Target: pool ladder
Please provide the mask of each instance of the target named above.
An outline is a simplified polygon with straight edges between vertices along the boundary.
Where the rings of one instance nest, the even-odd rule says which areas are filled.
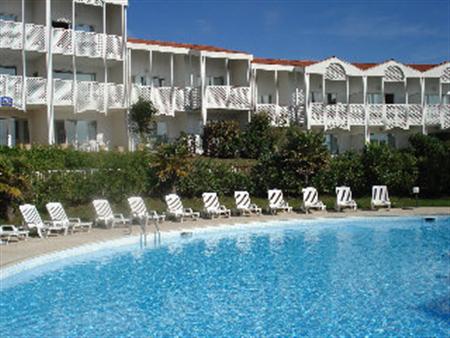
[[[140,222],[140,230],[141,228],[140,237],[140,247],[142,248],[147,247],[147,234],[148,236],[147,228],[149,224],[149,221],[152,221],[155,229],[154,233],[154,245],[155,247],[161,243],[161,237],[160,230],[158,224],[158,219],[145,217],[146,218],[141,219]]]

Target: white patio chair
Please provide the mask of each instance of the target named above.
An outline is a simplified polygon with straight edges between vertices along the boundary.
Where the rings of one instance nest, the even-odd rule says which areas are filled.
[[[389,198],[387,186],[383,185],[376,185],[372,187],[372,191],[371,208],[372,210],[381,207],[387,207],[389,211],[391,207],[391,203]]]
[[[92,228],[92,222],[82,222],[80,218],[69,218],[66,213],[61,203],[57,202],[51,202],[46,204],[46,208],[49,214],[52,221],[62,225],[67,226],[70,230],[72,234],[78,230],[86,230],[89,232]]]
[[[92,202],[96,213],[96,218],[95,220],[96,224],[102,224],[106,227],[110,227],[112,228],[118,225],[127,225],[131,227],[131,221],[129,218],[125,218],[122,213],[113,213],[112,209],[108,200],[104,199],[97,199]]]
[[[180,198],[177,194],[170,194],[165,196],[165,200],[167,205],[167,214],[174,217],[175,219],[179,219],[182,223],[184,220],[184,218],[192,218],[192,220],[198,220],[200,216],[200,212],[195,212],[190,208],[184,208]]]
[[[336,200],[335,207],[336,211],[341,211],[342,209],[349,208],[355,211],[357,210],[357,204],[352,198],[352,193],[350,187],[344,186],[339,186],[341,187],[336,187]]]
[[[11,225],[7,224],[9,225],[0,225],[0,237],[6,237],[15,238],[18,240],[25,240],[27,239],[29,235],[29,231],[17,228],[15,225]]]
[[[63,225],[59,222],[49,221],[48,220],[44,221],[41,218],[35,206],[30,204],[24,204],[19,207],[23,218],[25,227],[31,232],[36,232],[38,236],[42,238],[47,236],[52,233],[58,233],[62,232],[66,236],[68,231],[68,226]]]
[[[326,207],[323,202],[318,199],[318,193],[316,189],[317,188],[312,187],[302,188],[303,197],[303,201],[302,208],[307,214],[311,209],[322,210],[326,210]]]
[[[212,192],[206,192],[202,194],[202,196],[204,207],[204,211],[207,216],[211,218],[215,216],[220,217],[220,216],[231,217],[231,210],[220,204],[217,194],[218,193]]]
[[[251,214],[261,215],[262,211],[263,210],[256,205],[257,204],[251,203],[250,194],[246,191],[235,191],[234,195],[236,206],[237,209],[241,211],[243,215],[246,215],[251,216]]]
[[[284,199],[282,190],[276,189],[270,189],[269,191],[268,189],[269,210],[272,214],[276,214],[279,211],[291,212],[293,209]]]
[[[132,197],[128,198],[128,203],[130,207],[131,211],[132,218],[136,218],[142,221],[147,220],[153,220],[159,223],[165,220],[166,215],[159,215],[156,211],[152,210],[148,210],[145,204],[143,199],[140,197]]]

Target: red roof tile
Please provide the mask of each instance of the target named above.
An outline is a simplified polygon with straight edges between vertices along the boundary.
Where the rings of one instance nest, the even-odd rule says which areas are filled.
[[[437,64],[408,64],[406,65],[421,72],[424,72],[437,66],[439,65]]]
[[[164,46],[172,47],[185,48],[196,50],[216,52],[232,53],[249,54],[245,52],[239,51],[226,49],[218,47],[203,45],[183,43],[171,42],[155,40],[149,40],[133,38],[128,38],[128,42],[131,43],[145,44],[149,45]]]
[[[307,60],[290,60],[278,59],[258,58],[253,58],[253,63],[263,64],[276,65],[284,65],[302,67],[308,66],[312,64],[317,63],[317,61]]]

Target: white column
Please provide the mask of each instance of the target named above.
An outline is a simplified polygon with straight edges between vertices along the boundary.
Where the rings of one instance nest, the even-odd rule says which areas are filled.
[[[152,89],[153,87],[153,51],[151,50],[149,50],[149,69],[150,85]]]
[[[194,86],[194,76],[193,69],[192,58],[192,54],[189,54],[189,85],[192,89]]]
[[[349,77],[350,76],[346,75],[346,99],[347,107],[350,103],[349,101],[350,97],[350,92]]]
[[[279,83],[278,72],[276,69],[274,72],[275,91],[275,115],[277,119],[279,116]]]
[[[439,109],[439,114],[441,123],[441,127],[443,130],[445,115],[444,117],[445,111],[443,105],[444,101],[443,103],[442,86],[442,84],[441,77],[439,77],[439,104],[440,102]]]
[[[386,117],[386,108],[385,91],[385,86],[384,75],[381,79],[381,83],[382,97],[382,101],[383,105],[382,108],[382,118],[384,122],[383,122],[385,125]]]
[[[170,55],[170,77],[171,95],[170,99],[171,105],[170,110],[171,114],[174,114],[175,98],[174,78],[174,55],[172,52]]]
[[[53,79],[53,69],[52,46],[52,32],[53,32],[51,24],[51,0],[46,0],[46,15],[47,37],[47,43],[46,65],[47,75],[47,115],[48,137],[48,142],[50,145],[55,143],[54,132],[54,116],[53,93],[53,86],[54,88]]]
[[[362,79],[363,79],[363,98],[365,122],[364,123],[364,130],[365,142],[366,144],[370,142],[369,122],[369,115],[367,103],[367,82],[368,80],[366,75],[364,75]]]
[[[405,98],[405,104],[408,105],[409,103],[409,95],[408,90],[407,79],[406,76],[404,82]]]
[[[254,107],[255,111],[257,110],[258,100],[258,75],[257,77],[258,72],[257,69],[254,69],[254,76],[253,80],[254,84]]]
[[[327,126],[327,102],[325,96],[326,98],[326,81],[325,74],[322,74],[322,109],[321,113],[323,116],[324,130],[326,130]]]
[[[427,112],[425,104],[425,78],[421,77],[420,79],[421,93],[421,98],[422,118],[422,132],[425,136],[427,134],[426,121],[427,116]]]
[[[103,11],[103,54],[104,76],[104,100],[103,109],[106,114],[107,114],[108,110],[108,73],[107,69],[106,50],[106,2],[104,2],[102,7]]]
[[[75,29],[76,21],[75,23],[76,17],[76,3],[74,0],[72,3],[72,48],[73,46],[72,55],[72,60],[73,82],[73,112],[76,113],[77,111],[77,105],[78,93],[77,95],[78,90],[77,75],[76,53],[75,51],[76,35]]]
[[[23,72],[22,79],[22,111],[26,111],[27,89],[26,80],[27,82],[27,73],[26,52],[26,25],[25,18],[26,20],[25,11],[25,0],[21,0],[21,10],[22,18],[21,16],[22,24],[22,74]]]
[[[207,120],[207,108],[205,95],[206,93],[206,78],[205,80],[206,74],[206,57],[201,54],[200,55],[200,65],[201,85],[201,113],[202,117],[203,125],[205,125]]]
[[[229,63],[229,59],[226,58],[225,61],[225,65],[226,77],[225,84],[226,86],[230,86],[230,74]]]
[[[123,4],[121,8],[121,12],[122,20],[121,18],[122,28],[122,46],[123,78],[123,82],[125,90],[124,101],[126,108],[130,105],[129,99],[131,96],[131,76],[130,71],[131,67],[128,65],[132,63],[128,58],[132,53],[128,53],[127,46],[127,6]]]
[[[251,71],[251,61],[249,58],[247,66],[247,82],[249,85],[250,87]]]
[[[308,130],[312,129],[311,128],[311,120],[310,101],[310,75],[309,73],[305,73],[304,75],[305,81],[305,111],[306,125]]]

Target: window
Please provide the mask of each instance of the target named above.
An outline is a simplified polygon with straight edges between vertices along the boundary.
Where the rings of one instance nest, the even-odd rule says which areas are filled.
[[[142,74],[143,75],[137,75],[135,78],[135,79],[134,83],[144,86],[145,86],[149,85],[147,76]]]
[[[153,86],[156,87],[164,87],[165,85],[165,80],[166,79],[155,76],[152,81],[153,82]]]
[[[55,70],[53,74],[53,75],[55,79],[68,80],[73,80],[73,73],[70,71],[65,71]]]
[[[268,94],[269,95],[261,95],[260,99],[260,103],[263,104],[272,104],[272,95]]]
[[[15,122],[15,143],[18,144],[29,144],[30,142],[29,134],[28,121],[24,119],[16,119]]]
[[[338,143],[337,137],[331,134],[326,134],[325,137],[324,143],[327,147],[331,154],[339,154]]]
[[[76,31],[89,32],[94,32],[94,27],[92,25],[84,24],[77,24],[75,25],[75,29]]]
[[[88,73],[78,72],[77,71],[76,76],[77,81],[89,82],[93,82],[96,81],[96,74],[94,73]]]
[[[14,66],[0,66],[0,74],[16,76],[17,74],[17,68]]]
[[[386,93],[388,94],[385,94],[385,104],[394,104],[394,94],[390,93]]]
[[[322,99],[322,93],[320,92],[311,92],[311,102],[313,103],[320,102],[324,101]]]
[[[425,103],[429,105],[440,104],[440,99],[438,94],[426,94],[425,97]]]
[[[337,104],[337,93],[327,93],[327,104],[333,105]]]
[[[8,146],[9,131],[9,123],[8,119],[0,118],[0,145],[4,146]]]
[[[69,29],[70,27],[70,23],[66,21],[58,20],[56,21],[52,21],[52,27],[55,28]]]
[[[368,93],[367,96],[367,103],[370,104],[383,104],[382,97],[381,93]]]
[[[208,76],[206,80],[206,84],[209,86],[223,86],[225,82],[223,76],[214,77],[212,76]]]
[[[97,121],[79,120],[56,120],[55,123],[55,139],[57,144],[62,144],[81,145],[93,140],[96,140],[97,136]]]
[[[157,131],[156,131],[158,136],[163,136],[167,135],[167,123],[165,122],[157,122]]]
[[[0,20],[7,21],[15,21],[13,22],[17,21],[17,16],[13,14],[0,13]]]
[[[395,136],[391,134],[379,133],[371,133],[370,136],[370,143],[379,144],[386,144],[394,148],[395,148],[396,144]]]
[[[9,146],[13,146],[17,144],[29,144],[29,139],[28,120],[24,119],[4,118],[0,118],[0,145]]]
[[[448,94],[443,95],[443,104],[447,104],[446,105],[450,104],[450,93],[446,93]]]

